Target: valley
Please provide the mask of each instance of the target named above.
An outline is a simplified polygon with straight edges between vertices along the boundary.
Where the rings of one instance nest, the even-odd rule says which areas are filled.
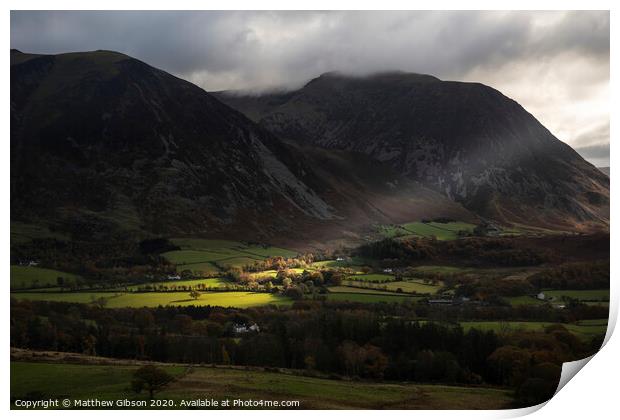
[[[147,396],[178,402],[186,398],[298,400],[302,409],[499,409],[537,405],[553,396],[563,363],[588,357],[600,349],[607,330],[610,296],[609,178],[559,140],[521,106],[488,85],[443,81],[434,76],[392,71],[359,77],[328,72],[289,92],[246,95],[242,92],[210,92],[128,55],[105,50],[59,54],[31,54],[11,49],[11,241],[10,282],[11,404],[50,398],[146,400]]]

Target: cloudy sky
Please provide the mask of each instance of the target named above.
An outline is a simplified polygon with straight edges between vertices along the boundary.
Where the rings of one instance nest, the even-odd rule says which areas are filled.
[[[322,73],[335,70],[349,73],[362,74],[385,70],[400,70],[432,74],[444,80],[478,81],[493,86],[519,102],[559,138],[569,144],[595,165],[608,166],[609,159],[609,12],[449,12],[445,11],[387,12],[55,12],[11,12],[11,47],[27,52],[50,53],[104,49],[120,51],[195,83],[207,90],[239,89],[256,90],[297,87]]]

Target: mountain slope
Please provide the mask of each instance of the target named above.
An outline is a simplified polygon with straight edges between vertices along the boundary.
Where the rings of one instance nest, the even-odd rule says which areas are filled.
[[[121,54],[104,51],[91,53],[83,53],[24,57],[18,52],[11,52],[15,60],[11,67],[11,113],[12,205],[13,213],[39,215],[47,209],[66,223],[79,223],[82,218],[90,218],[90,225],[123,218],[135,228],[154,231],[203,229],[209,226],[234,224],[241,218],[257,219],[258,208],[277,205],[281,212],[327,220],[335,216],[330,206],[300,181],[277,156],[286,150],[279,141],[244,117],[221,103],[196,86]]]
[[[369,167],[360,166],[348,157],[326,156],[283,143],[270,133],[196,86],[130,57],[110,51],[48,55],[25,54],[11,50],[11,219],[45,224],[80,237],[94,239],[131,235],[169,234],[268,240],[293,234],[301,239],[317,232],[318,227],[331,236],[375,222],[390,222],[435,213],[438,208],[470,219],[474,217],[461,207],[411,181],[398,182],[399,177],[382,165],[372,162],[370,171],[378,174],[374,185],[366,185],[363,174]],[[387,181],[399,187],[394,189],[386,188]]]
[[[326,148],[360,152],[386,163],[400,174],[417,181],[461,203],[473,212],[502,221],[548,226],[583,228],[607,226],[609,218],[609,179],[554,136],[520,105],[490,87],[475,83],[445,82],[431,76],[406,73],[388,73],[365,77],[351,77],[329,72],[310,82],[299,90],[282,94],[247,96],[226,92],[216,93],[218,98],[249,116],[264,127],[282,138]]]

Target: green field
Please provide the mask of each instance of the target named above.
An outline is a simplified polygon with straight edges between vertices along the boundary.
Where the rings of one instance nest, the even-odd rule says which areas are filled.
[[[412,222],[398,225],[386,225],[379,227],[379,232],[385,237],[394,237],[413,236],[430,238],[433,237],[439,240],[453,240],[459,237],[458,232],[461,231],[472,233],[476,225],[463,222],[438,223],[436,222],[425,223],[419,222]]]
[[[548,297],[552,297],[557,300],[561,300],[564,296],[582,301],[601,301],[608,302],[610,297],[610,293],[609,289],[603,289],[599,290],[595,289],[591,289],[589,290],[544,290],[543,293]]]
[[[160,293],[156,292],[134,293],[92,292],[77,292],[75,293],[11,293],[12,298],[39,301],[53,301],[83,303],[90,303],[99,298],[107,299],[106,307],[112,308],[133,307],[182,306],[216,306],[244,308],[271,304],[280,305],[288,305],[292,302],[289,298],[265,293],[243,292],[205,292],[196,300],[189,297],[188,292],[172,292]]]
[[[439,285],[434,285],[423,283],[422,281],[412,280],[397,281],[376,283],[372,282],[368,283],[355,280],[343,280],[343,286],[365,290],[370,290],[376,293],[380,293],[381,291],[396,292],[400,289],[400,292],[404,293],[425,294],[434,294],[443,286]]]
[[[170,241],[182,249],[161,254],[167,260],[177,265],[177,271],[189,270],[206,274],[214,274],[220,271],[219,267],[225,268],[230,267],[241,267],[263,260],[268,257],[280,256],[285,257],[293,257],[297,255],[296,251],[270,246],[247,245],[240,242],[224,240],[216,240],[185,238],[175,238]]]
[[[32,393],[40,393],[42,399],[53,398],[71,398],[86,399],[95,397],[101,399],[137,398],[137,394],[130,391],[130,384],[133,373],[137,368],[136,366],[107,366],[45,363],[11,362],[10,373],[10,385],[11,399],[22,398]],[[165,366],[163,367],[170,375],[179,376],[184,372],[186,368],[179,366]]]
[[[344,286],[332,286],[327,289],[332,293],[354,293],[386,295],[400,295],[396,293],[388,291],[376,290],[365,288],[360,287],[348,286],[342,285]]]
[[[390,274],[377,273],[375,274],[359,274],[351,275],[346,278],[349,280],[357,280],[367,282],[374,282],[378,283],[389,282],[394,281],[394,275]]]
[[[199,263],[177,264],[176,270],[179,274],[186,270],[190,270],[193,274],[210,275],[217,275],[221,270],[214,263],[208,262],[201,262]]]
[[[506,322],[498,321],[466,321],[459,324],[466,330],[473,328],[481,330],[493,330],[500,333],[502,330],[511,331],[519,330],[528,331],[539,331],[555,323],[546,322],[510,321]],[[561,324],[578,337],[585,340],[589,340],[595,336],[606,333],[608,320],[606,319],[599,320],[594,320],[584,321],[573,324]]]
[[[10,265],[10,285],[11,289],[18,289],[39,287],[54,286],[58,285],[57,280],[60,276],[65,279],[76,280],[79,276],[55,270],[35,267]]]
[[[375,291],[366,289],[352,288],[348,288],[341,286],[344,289],[336,289],[339,290],[353,290],[353,292],[349,292],[341,291],[331,292],[327,295],[329,300],[336,301],[346,301],[363,303],[396,302],[403,302],[408,300],[415,301],[422,298],[404,294],[395,294],[388,292]]]
[[[34,239],[49,238],[55,238],[61,240],[67,240],[68,238],[66,235],[50,231],[48,228],[40,226],[18,222],[12,221],[10,222],[11,245],[13,245],[28,242]]]
[[[316,261],[311,264],[312,267],[321,268],[342,268],[347,266],[349,264],[345,261],[329,260],[325,260],[321,261]]]
[[[508,408],[512,403],[512,393],[507,390],[477,387],[473,388],[455,386],[379,383],[331,380],[283,373],[228,368],[194,367],[188,370],[185,366],[163,366],[176,380],[155,396],[159,399],[171,399],[177,402],[182,400],[212,398],[219,400],[229,399],[254,400],[298,400],[300,409],[497,409]],[[98,398],[102,400],[129,399],[145,399],[145,394],[137,395],[130,390],[130,383],[137,366],[109,365],[75,365],[59,363],[11,362],[11,400],[38,394],[43,398],[76,399]]]
[[[226,280],[219,278],[207,278],[205,279],[183,280],[178,280],[158,282],[147,283],[129,287],[129,290],[133,291],[150,287],[155,289],[162,288],[182,288],[180,287],[192,288],[196,287],[200,288],[203,286],[206,288],[220,288],[224,289],[228,286],[233,286],[234,284]]]
[[[251,279],[258,281],[265,280],[273,279],[277,276],[278,272],[277,270],[266,270],[264,271],[256,272],[252,273],[248,273]],[[317,271],[311,268],[306,269],[302,268],[293,268],[291,269],[287,269],[286,271],[292,272],[298,275],[303,273],[305,271]]]
[[[555,305],[563,303],[563,297],[567,297],[578,300],[587,304],[604,305],[609,303],[610,290],[606,289],[589,289],[587,290],[544,290],[545,298],[548,300],[541,300],[531,296],[525,296],[507,297],[506,299],[512,306],[525,305],[540,305],[548,303]]]
[[[362,266],[367,265],[368,261],[360,257],[354,256],[341,261],[335,260],[329,260],[317,261],[313,262],[310,266],[318,269],[325,268],[348,268],[354,270],[357,274],[362,274],[361,270]]]
[[[452,274],[459,273],[468,272],[474,269],[466,267],[442,266],[418,266],[412,268],[416,272],[427,274]]]

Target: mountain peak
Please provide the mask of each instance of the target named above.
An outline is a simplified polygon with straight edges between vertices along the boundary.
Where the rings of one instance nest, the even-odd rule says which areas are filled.
[[[304,87],[324,83],[335,84],[333,83],[348,84],[352,83],[361,84],[377,83],[381,84],[388,83],[423,83],[440,82],[441,80],[435,76],[424,74],[411,72],[407,72],[399,70],[388,70],[386,71],[377,72],[366,74],[356,74],[339,71],[332,71],[324,73],[308,82]]]
[[[282,95],[259,97],[220,97],[222,101],[244,113],[281,138],[294,142],[365,154],[392,167],[398,173],[437,191],[482,216],[511,223],[515,222],[545,225],[583,225],[591,222],[606,224],[609,218],[609,179],[554,136],[520,105],[491,87],[478,83],[443,81],[429,75],[391,71],[362,76],[330,72],[312,80],[301,89]]]

